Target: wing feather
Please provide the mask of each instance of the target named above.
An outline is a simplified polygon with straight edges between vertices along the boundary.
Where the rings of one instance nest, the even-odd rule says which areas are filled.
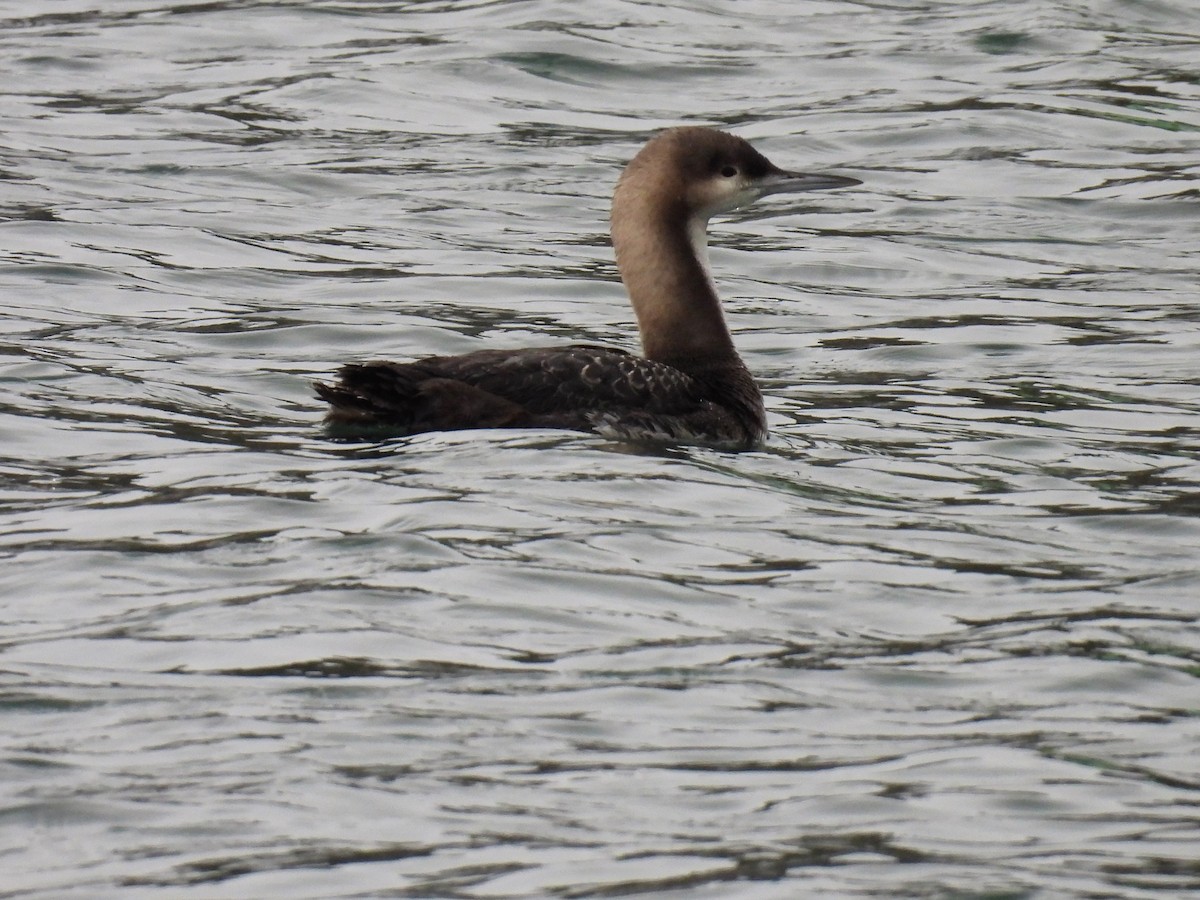
[[[455,357],[433,357],[415,363],[433,376],[458,380],[522,406],[535,415],[581,410],[641,409],[655,414],[680,414],[696,409],[702,401],[700,388],[692,378],[675,368],[618,350],[590,345],[572,345],[563,347],[509,351],[487,350]]]
[[[459,356],[430,357],[407,363],[383,362],[347,365],[340,370],[336,384],[316,384],[318,394],[331,403],[330,425],[348,432],[389,431],[402,433],[487,427],[546,427],[593,431],[613,437],[713,443],[734,448],[751,447],[766,435],[759,395],[750,375],[737,361],[693,374],[622,351],[590,345],[572,345],[563,347],[514,350],[484,350]]]

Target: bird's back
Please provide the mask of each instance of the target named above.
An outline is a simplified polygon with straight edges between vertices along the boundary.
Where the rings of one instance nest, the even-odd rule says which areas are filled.
[[[343,366],[334,384],[316,384],[317,393],[332,405],[328,420],[333,429],[351,433],[403,434],[473,428],[546,427],[593,431],[615,437],[681,440],[746,446],[761,437],[761,398],[748,373],[734,360],[735,371],[702,369],[692,375],[675,367],[614,349],[587,345],[515,350],[485,350],[459,356],[431,357],[407,363],[375,362]]]

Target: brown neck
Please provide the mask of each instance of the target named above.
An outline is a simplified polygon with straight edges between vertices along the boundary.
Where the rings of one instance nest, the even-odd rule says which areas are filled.
[[[659,199],[631,193],[617,199],[612,216],[612,235],[618,266],[639,323],[645,357],[686,369],[737,358],[704,257],[704,220],[694,223],[689,231],[688,210],[682,202],[653,202]]]

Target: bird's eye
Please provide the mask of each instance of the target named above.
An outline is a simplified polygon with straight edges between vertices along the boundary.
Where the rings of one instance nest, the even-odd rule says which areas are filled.
[[[730,178],[735,176],[738,174],[738,170],[733,166],[726,166],[721,169],[721,174],[723,177]]]

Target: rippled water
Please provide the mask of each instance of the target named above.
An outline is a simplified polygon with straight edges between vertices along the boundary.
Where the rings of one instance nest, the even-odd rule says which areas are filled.
[[[0,897],[127,897],[1166,897],[1200,889],[1200,296],[1197,259],[1200,12],[1187,0],[847,2],[173,2],[0,2],[0,283],[3,293],[0,700]],[[635,342],[606,237],[607,196],[621,164],[658,128],[686,121],[730,126],[785,166],[854,174],[864,187],[802,201],[777,198],[715,225],[713,261],[740,349],[766,389],[774,437],[760,453],[624,446],[586,435],[519,431],[428,435],[373,445],[328,443],[308,383],[349,359],[574,341]]]

